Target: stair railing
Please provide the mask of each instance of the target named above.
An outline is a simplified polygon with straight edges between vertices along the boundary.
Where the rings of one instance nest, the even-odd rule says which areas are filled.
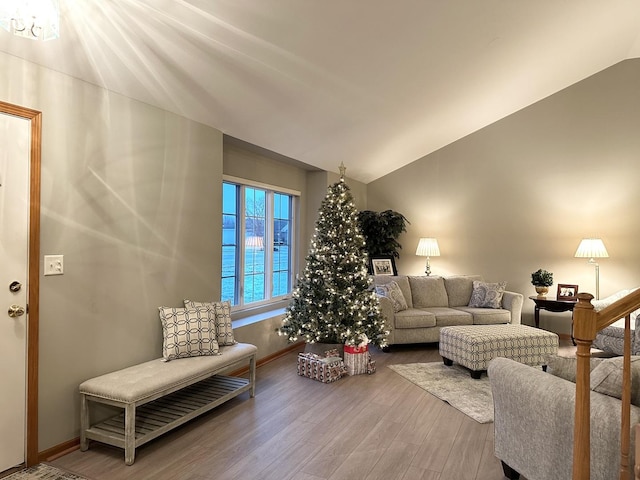
[[[588,293],[578,293],[578,301],[573,312],[573,334],[577,347],[577,358],[573,462],[573,480],[590,480],[590,351],[597,332],[619,320],[625,318],[622,406],[621,419],[621,457],[620,480],[630,480],[629,454],[630,450],[630,405],[631,377],[630,373],[631,341],[630,314],[640,308],[640,288],[596,313],[591,301],[594,297]],[[640,455],[636,454],[635,479],[640,480]],[[636,439],[640,434],[640,428],[636,427]],[[636,441],[636,452],[638,452],[638,441]]]

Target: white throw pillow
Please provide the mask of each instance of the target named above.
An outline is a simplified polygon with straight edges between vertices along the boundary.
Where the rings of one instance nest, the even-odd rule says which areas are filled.
[[[208,355],[218,355],[219,347],[216,337],[216,329],[207,312],[202,312],[195,309],[163,307],[159,307],[159,314],[163,329],[163,360],[168,361],[180,358]]]
[[[393,305],[394,312],[398,313],[397,312],[408,309],[408,305],[401,290],[399,286],[394,280],[388,283],[381,285],[377,285],[375,288],[376,292],[378,295],[386,297],[390,299]]]
[[[503,295],[506,288],[506,282],[492,283],[487,283],[479,281],[473,281],[473,289],[468,307],[500,309]]]
[[[187,308],[193,308],[207,312],[215,325],[216,333],[218,344],[223,346],[237,343],[234,338],[231,316],[230,315],[230,301],[218,302],[199,302],[188,300],[184,300],[184,303]]]

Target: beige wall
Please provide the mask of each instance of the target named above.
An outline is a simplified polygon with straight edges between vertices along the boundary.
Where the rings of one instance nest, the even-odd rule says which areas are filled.
[[[39,393],[39,450],[43,450],[79,436],[78,384],[88,377],[160,356],[161,330],[157,309],[160,305],[179,306],[183,298],[194,297],[204,298],[219,297],[221,217],[222,135],[219,131],[0,53],[0,97],[3,101],[43,111],[41,255],[63,254],[65,275],[41,277]]]
[[[534,293],[529,274],[541,267],[553,272],[555,283],[579,284],[581,291],[595,292],[594,267],[573,256],[582,237],[600,236],[604,241],[611,257],[600,261],[600,298],[623,288],[640,286],[640,218],[638,214],[640,166],[640,60],[629,60],[616,65],[421,159],[368,185],[368,208],[375,210],[394,209],[405,215],[411,223],[400,241],[403,247],[398,265],[400,273],[423,275],[425,259],[414,255],[419,236],[436,236],[443,255],[431,261],[433,274],[480,273],[489,281],[507,280],[509,288],[528,296]],[[542,326],[560,333],[569,333],[570,315],[542,313]],[[533,301],[525,300],[523,321],[533,323]]]

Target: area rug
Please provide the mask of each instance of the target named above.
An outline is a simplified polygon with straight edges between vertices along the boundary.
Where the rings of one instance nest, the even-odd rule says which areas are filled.
[[[2,480],[87,480],[86,478],[57,468],[50,465],[41,463],[36,465],[14,473],[8,476],[2,478]]]
[[[472,379],[468,370],[455,364],[449,367],[439,362],[429,363],[397,364],[388,366],[398,374],[480,423],[492,423],[494,418],[493,401],[488,377],[484,375],[478,380]]]

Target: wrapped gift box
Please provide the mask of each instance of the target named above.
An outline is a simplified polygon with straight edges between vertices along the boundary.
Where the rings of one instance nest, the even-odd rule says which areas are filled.
[[[344,361],[348,375],[369,374],[374,373],[376,369],[374,360],[372,360],[368,349],[368,344],[362,347],[356,346],[344,345]]]
[[[310,353],[299,353],[297,369],[298,375],[313,379],[325,383],[331,383],[341,378],[347,372],[343,361],[339,356],[330,356],[322,357],[316,354]]]

